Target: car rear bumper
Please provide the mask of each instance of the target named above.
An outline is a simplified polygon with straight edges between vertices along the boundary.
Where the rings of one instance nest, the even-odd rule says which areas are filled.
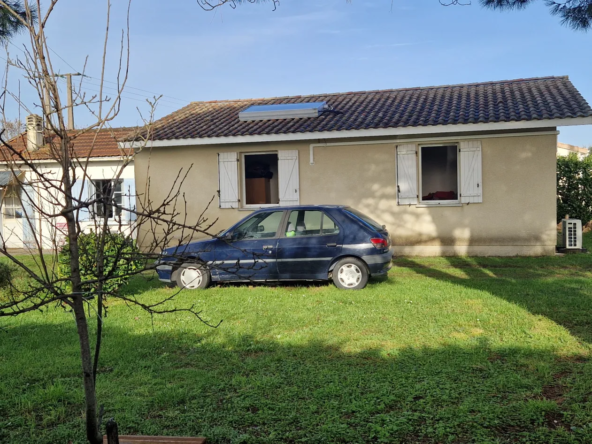
[[[392,266],[392,260],[394,253],[394,249],[392,246],[387,252],[379,254],[361,256],[368,266],[371,275],[373,276],[386,275]]]

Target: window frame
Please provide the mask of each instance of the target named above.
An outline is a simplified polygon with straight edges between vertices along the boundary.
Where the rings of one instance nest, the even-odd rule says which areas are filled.
[[[292,239],[298,239],[315,237],[339,235],[342,231],[341,226],[330,216],[324,211],[319,209],[294,209],[290,210],[286,210],[285,220],[280,235],[281,238]],[[289,219],[293,211],[294,213],[299,211],[318,211],[322,213],[320,228],[321,233],[317,234],[299,236],[291,237],[286,236]],[[335,233],[322,233],[323,229],[324,217],[328,217],[339,230]]]
[[[4,193],[2,197],[2,218],[10,220],[16,220],[23,219],[24,211],[21,198],[20,192],[20,188],[16,185],[9,185],[9,189],[12,191],[11,194]],[[6,210],[12,210],[12,215],[6,213]],[[20,211],[20,217],[17,217],[17,211]],[[6,205],[10,201],[12,205]]]
[[[91,178],[90,180],[92,185],[92,188],[94,192],[94,196],[91,197],[97,200],[97,182],[110,182],[113,189],[112,201],[116,201],[116,196],[119,196],[121,200],[119,205],[123,206],[124,190],[123,184],[124,180],[122,179],[95,179]],[[92,215],[95,220],[100,219],[107,219],[108,221],[112,221],[122,217],[123,210],[120,208],[120,214],[116,214],[117,209],[116,205],[112,202],[108,205],[110,205],[113,216],[111,217],[100,216],[97,211],[99,202],[94,202],[92,206]],[[119,183],[120,187],[120,191],[116,191],[116,187]]]
[[[457,142],[450,142],[447,143],[418,144],[418,152],[417,156],[418,160],[418,172],[417,176],[418,184],[418,201],[417,206],[459,206],[461,203],[460,189],[461,191],[461,183],[460,144]],[[457,151],[457,199],[454,200],[436,201],[431,200],[423,201],[423,186],[422,153],[422,147],[447,147],[449,146],[455,146]]]
[[[279,202],[276,204],[246,204],[246,174],[245,170],[246,166],[246,161],[244,157],[254,155],[264,155],[275,154],[278,158],[278,182],[279,180],[279,154],[278,150],[269,150],[271,151],[255,152],[244,152],[240,153],[240,162],[239,169],[240,179],[241,193],[240,191],[242,205],[239,206],[244,209],[259,209],[279,207],[281,206]],[[279,198],[279,188],[278,190],[278,200]]]

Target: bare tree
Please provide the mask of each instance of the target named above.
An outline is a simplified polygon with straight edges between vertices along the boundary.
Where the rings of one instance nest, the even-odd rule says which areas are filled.
[[[25,129],[24,123],[18,118],[14,118],[8,120],[2,121],[0,124],[1,125],[0,129],[3,133],[3,137],[8,140],[12,139],[23,133]]]
[[[120,190],[118,197],[115,185],[89,194],[92,185],[90,167],[97,140],[106,132],[118,139],[118,132],[109,126],[119,112],[129,70],[129,21],[131,0],[127,9],[127,28],[122,30],[115,77],[116,93],[108,98],[104,91],[107,60],[111,57],[107,50],[111,10],[110,1],[106,0],[105,34],[99,92],[91,97],[83,93],[83,76],[74,91],[74,107],[92,116],[93,122],[78,130],[68,129],[65,116],[69,110],[59,93],[58,83],[47,41],[46,28],[59,0],[50,0],[42,7],[40,0],[23,2],[24,13],[14,8],[14,2],[0,0],[0,9],[7,11],[19,22],[29,37],[21,58],[8,58],[8,66],[22,75],[36,92],[43,124],[33,115],[27,122],[27,134],[14,138],[6,126],[0,132],[0,160],[11,176],[11,186],[18,191],[13,198],[20,202],[23,233],[19,240],[30,260],[14,253],[9,247],[17,234],[5,232],[0,238],[0,250],[26,277],[25,284],[12,284],[7,298],[0,300],[0,317],[16,316],[56,306],[72,312],[78,334],[86,409],[86,430],[88,442],[95,444],[102,443],[101,427],[103,412],[99,412],[95,388],[104,315],[108,298],[118,298],[154,314],[187,312],[209,325],[194,306],[180,307],[170,303],[177,293],[153,304],[117,291],[119,282],[153,268],[162,249],[173,246],[167,255],[184,257],[183,247],[200,235],[209,235],[214,223],[205,217],[207,207],[197,220],[189,220],[183,186],[190,169],[180,170],[164,201],[156,202],[150,198],[150,181],[144,190]],[[118,183],[125,169],[131,165],[136,154],[145,149],[150,140],[154,111],[158,98],[148,102],[149,112],[143,117],[145,124],[128,136],[135,141],[134,148],[121,148],[117,166],[110,183]],[[93,346],[89,330],[89,311],[97,320],[97,331]],[[141,252],[134,246],[138,233],[145,233]],[[30,110],[13,91],[10,96],[23,109]],[[93,232],[93,248],[86,248],[88,232]],[[108,224],[107,210],[112,212],[117,225]],[[93,265],[94,269],[90,275],[84,271]],[[9,122],[1,107],[3,122]],[[39,19],[35,22],[35,11],[39,11]],[[25,232],[35,233],[26,239]],[[193,260],[200,261],[199,254]]]

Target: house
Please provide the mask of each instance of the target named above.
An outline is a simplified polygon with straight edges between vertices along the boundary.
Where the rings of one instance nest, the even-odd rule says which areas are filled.
[[[558,142],[557,147],[557,157],[566,157],[574,152],[578,157],[580,159],[582,159],[588,155],[590,151],[586,148],[576,146]]]
[[[116,180],[116,176],[122,168],[123,160],[128,154],[118,146],[118,141],[132,132],[130,128],[106,128],[77,134],[73,142],[72,154],[80,160],[80,166],[75,169],[78,179],[73,188],[73,195],[79,195],[84,199],[92,199],[98,196],[113,194],[113,205],[96,204],[89,210],[79,211],[79,221],[83,230],[88,231],[95,228],[97,221],[107,217],[110,226],[130,232],[134,216],[117,208],[117,204],[121,204],[128,208],[126,200],[135,195],[135,186],[133,161],[123,169]],[[1,238],[6,248],[36,247],[41,244],[44,249],[55,249],[64,242],[66,226],[65,221],[62,217],[52,218],[44,217],[35,209],[40,208],[51,212],[51,190],[41,184],[33,171],[4,146],[0,148],[0,188],[1,196],[0,229]],[[7,143],[33,163],[38,170],[50,178],[59,180],[62,170],[52,154],[47,134],[42,131],[40,117],[35,115],[27,117],[27,131]],[[83,184],[84,168],[87,178]]]
[[[345,204],[364,212],[389,228],[397,255],[550,255],[556,251],[556,158],[558,126],[592,124],[592,109],[566,76],[429,87],[212,102],[195,102],[155,122],[147,149],[143,149],[135,156],[135,175],[138,188],[144,189],[148,179],[161,185],[149,197],[155,201],[163,199],[180,171],[192,167],[183,188],[188,198],[188,220],[196,221],[214,196],[215,200],[205,214],[209,221],[219,219],[213,231],[224,229],[259,207],[301,204]],[[132,146],[144,145],[136,140]]]

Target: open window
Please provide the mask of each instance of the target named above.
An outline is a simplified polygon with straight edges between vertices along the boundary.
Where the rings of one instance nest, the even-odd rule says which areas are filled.
[[[280,150],[267,152],[251,153],[223,152],[218,154],[219,182],[219,208],[256,208],[268,206],[286,206],[299,204],[299,177],[298,150]]]
[[[457,145],[441,145],[437,146],[420,146],[420,190],[421,202],[425,204],[433,204],[459,202],[459,158]]]
[[[278,158],[278,153],[258,153],[250,154],[243,154],[244,202],[245,206],[250,206],[279,205],[279,190],[278,169],[279,165]]]
[[[93,180],[92,184],[95,191],[95,196],[96,202],[94,205],[94,212],[96,217],[112,219],[116,216],[121,216],[121,208],[123,199],[122,184],[122,180]]]
[[[398,205],[454,205],[478,203],[483,203],[482,166],[482,157],[481,140],[465,140],[457,144],[451,143],[435,145],[426,145],[406,144],[398,145],[396,149],[397,199]]]

